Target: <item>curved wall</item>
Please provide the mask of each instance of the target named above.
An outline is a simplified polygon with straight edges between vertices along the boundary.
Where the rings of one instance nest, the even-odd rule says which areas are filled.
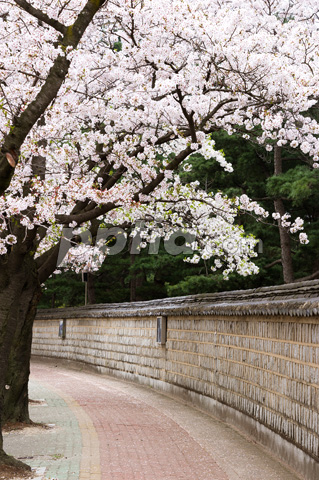
[[[33,354],[83,362],[104,373],[110,373],[156,387],[179,395],[242,429],[273,450],[284,460],[309,479],[319,479],[319,317],[319,281],[290,286],[186,297],[128,304],[98,305],[74,309],[39,310],[34,327]],[[157,342],[157,316],[167,317],[167,341],[163,345]],[[64,320],[65,338],[58,337],[59,325]]]

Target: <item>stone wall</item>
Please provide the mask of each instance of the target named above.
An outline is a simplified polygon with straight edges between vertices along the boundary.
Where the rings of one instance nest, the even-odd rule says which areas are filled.
[[[40,310],[34,328],[33,354],[61,358],[85,363],[104,373],[110,373],[146,384],[179,395],[242,429],[273,450],[283,459],[310,479],[319,479],[319,317],[319,281],[280,287],[183,297],[146,302],[98,305],[74,309]],[[167,317],[167,340],[163,345],[157,342],[157,316]],[[60,321],[64,320],[65,338],[58,337]]]

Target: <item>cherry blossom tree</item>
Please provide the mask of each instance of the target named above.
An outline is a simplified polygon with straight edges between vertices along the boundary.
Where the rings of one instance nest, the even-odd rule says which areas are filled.
[[[65,228],[74,229],[74,235],[89,231],[93,241],[81,246],[82,256],[72,245],[64,261],[73,268],[96,267],[109,251],[100,232],[103,227],[130,225],[135,236],[144,221],[143,242],[155,242],[160,235],[168,238],[177,227],[194,235],[192,262],[214,256],[216,269],[223,269],[225,277],[232,271],[247,275],[257,270],[253,263],[255,239],[245,235],[235,221],[238,211],[246,211],[263,220],[268,213],[246,196],[230,199],[217,192],[207,193],[199,189],[198,184],[182,185],[178,173],[180,168],[191,168],[191,154],[197,152],[220,163],[221,168],[232,170],[222,151],[215,151],[211,133],[221,129],[259,143],[267,149],[300,148],[315,168],[319,159],[318,123],[307,114],[318,100],[318,23],[316,2],[296,0],[194,0],[190,1],[164,0],[53,0],[9,0],[0,2],[0,143],[0,367],[1,411],[5,418],[28,419],[27,404],[28,367],[31,344],[31,330],[42,283],[56,270]],[[291,221],[278,209],[276,218],[282,228],[298,234],[302,243],[307,241],[301,220]],[[0,461],[7,461],[0,439]],[[17,411],[9,411],[9,405],[17,405]]]

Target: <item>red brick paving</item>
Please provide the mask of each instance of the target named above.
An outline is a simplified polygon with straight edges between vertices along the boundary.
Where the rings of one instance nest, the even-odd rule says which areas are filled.
[[[49,365],[36,363],[32,368],[32,378],[53,386],[57,390],[73,398],[90,418],[97,433],[100,449],[101,480],[228,480],[228,476],[217,464],[209,453],[203,448],[182,428],[170,418],[157,409],[113,387],[108,389],[106,384],[102,389],[99,380],[94,386],[94,377],[78,372],[62,370]]]

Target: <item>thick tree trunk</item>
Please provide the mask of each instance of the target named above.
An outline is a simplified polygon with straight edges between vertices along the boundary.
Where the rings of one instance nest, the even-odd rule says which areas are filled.
[[[37,287],[37,273],[34,261],[30,255],[21,253],[14,247],[8,255],[0,257],[0,425],[2,428],[4,415],[4,400],[6,383],[9,373],[8,365],[12,348],[24,323]],[[21,467],[23,464],[6,455],[3,449],[3,442],[0,430],[0,463],[13,464]],[[27,292],[31,292],[28,302],[27,296]]]
[[[286,229],[281,226],[279,220],[280,247],[281,245],[281,260],[283,272],[283,278],[285,283],[290,283],[294,282],[294,274],[292,258],[291,247],[291,243],[290,236]],[[276,213],[279,213],[282,217],[286,212],[282,199],[275,199],[274,204]]]
[[[2,420],[3,424],[10,422],[12,423],[17,422],[30,423],[28,403],[28,383],[30,371],[30,362],[32,339],[32,329],[37,307],[41,294],[41,290],[39,286],[30,282],[29,288],[23,291],[20,301],[19,317],[15,337],[11,349],[9,360],[8,368],[5,381],[6,387],[4,394],[4,404]]]
[[[280,238],[281,254],[281,259],[283,274],[284,283],[290,283],[294,282],[294,274],[292,257],[291,246],[291,242],[289,233],[287,229],[281,226],[281,220],[278,221]],[[278,175],[282,174],[282,164],[281,147],[275,147],[274,160],[274,174]],[[283,201],[280,197],[274,200],[274,204],[275,212],[280,214],[281,218],[286,212]]]
[[[136,278],[136,273],[134,272],[131,273],[130,286],[130,302],[135,302],[136,300],[136,289],[137,285]],[[130,257],[130,262],[131,266],[133,266],[135,262],[135,255],[131,254]]]
[[[88,304],[95,304],[96,302],[95,288],[94,281],[94,277],[92,273],[88,273],[87,290],[87,298]]]

